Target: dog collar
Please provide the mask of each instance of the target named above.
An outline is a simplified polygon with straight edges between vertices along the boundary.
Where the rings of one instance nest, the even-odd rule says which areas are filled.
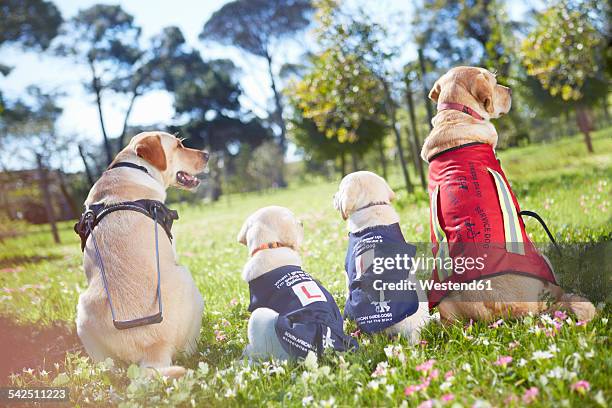
[[[267,249],[271,249],[283,247],[293,248],[292,246],[284,244],[280,242],[271,242],[269,243],[265,243],[261,245],[254,249],[251,253],[251,257],[255,255],[258,252]]]
[[[136,169],[144,172],[149,175],[150,175],[148,171],[145,167],[129,162],[118,162],[108,168],[108,170],[111,170],[117,168],[124,167]]]
[[[465,105],[457,103],[439,103],[437,107],[438,112],[445,110],[455,110],[460,111],[469,115],[479,120],[484,120],[484,118],[473,109]]]
[[[387,202],[383,201],[378,201],[380,202],[372,202],[366,205],[355,210],[353,213],[375,206],[387,205],[391,205]]]

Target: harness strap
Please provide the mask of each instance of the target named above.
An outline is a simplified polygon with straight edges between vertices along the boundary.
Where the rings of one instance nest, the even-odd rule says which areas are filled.
[[[432,220],[432,225],[438,246],[435,256],[437,261],[439,259],[439,265],[436,265],[439,281],[442,282],[453,274],[452,268],[447,270],[446,267],[447,262],[452,266],[452,261],[447,261],[450,256],[450,250],[444,229],[442,228],[438,218],[439,185],[435,187],[435,188],[430,201],[431,203],[431,208],[430,208]]]
[[[506,248],[508,252],[525,255],[524,241],[517,211],[512,198],[512,194],[504,179],[501,174],[491,168],[487,168],[493,177],[497,190],[499,202],[503,217]]]
[[[154,223],[155,243],[156,265],[158,282],[156,292],[158,300],[158,313],[140,318],[129,320],[117,320],[116,314],[110,293],[105,269],[94,232],[95,222],[95,215],[93,211],[89,210],[84,214],[82,219],[85,223],[89,234],[91,235],[98,265],[100,269],[103,284],[109,304],[112,317],[115,328],[121,330],[147,325],[161,323],[163,319],[163,309],[161,295],[161,278],[159,254],[158,235],[158,229],[157,208],[155,205],[152,209]]]
[[[527,210],[523,210],[519,212],[520,217],[521,216],[525,215],[536,219],[540,224],[543,228],[547,234],[551,242],[552,242],[556,249],[559,254],[559,255],[563,255],[560,248],[549,229],[544,221],[541,217],[540,215],[533,211]]]

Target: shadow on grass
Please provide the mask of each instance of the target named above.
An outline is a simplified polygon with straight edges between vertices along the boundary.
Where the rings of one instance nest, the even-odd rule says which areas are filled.
[[[43,327],[36,325],[19,325],[5,317],[0,317],[0,385],[9,385],[9,377],[11,373],[20,373],[25,369],[45,370],[50,371],[55,363],[63,364],[67,353],[73,353],[83,349],[74,330],[68,326],[58,324],[48,327]]]
[[[4,258],[0,259],[0,269],[14,267],[26,264],[36,264],[45,261],[52,261],[57,260],[63,257],[59,255],[51,255],[41,256],[35,255],[29,256],[17,255]]]

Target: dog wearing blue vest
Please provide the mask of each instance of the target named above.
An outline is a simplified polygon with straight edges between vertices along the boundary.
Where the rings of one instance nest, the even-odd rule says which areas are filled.
[[[269,206],[258,210],[245,221],[237,238],[239,242],[248,247],[250,257],[243,269],[242,277],[249,284],[250,294],[250,304],[249,309],[252,313],[248,325],[248,344],[244,354],[251,360],[260,360],[272,358],[282,360],[305,357],[311,352],[318,356],[328,348],[345,351],[358,348],[357,342],[344,333],[342,316],[331,294],[318,282],[302,269],[302,262],[298,251],[303,239],[303,226],[291,211],[283,207]]]
[[[345,176],[341,182],[338,191],[334,196],[334,208],[340,212],[344,220],[348,222],[349,242],[345,263],[348,293],[345,309],[345,316],[355,321],[362,332],[371,333],[383,332],[389,335],[399,334],[414,344],[420,340],[421,329],[430,321],[426,295],[416,283],[414,275],[409,275],[407,279],[415,283],[416,290],[403,290],[395,294],[391,294],[381,289],[379,298],[365,290],[361,272],[369,269],[362,264],[371,264],[372,259],[366,260],[368,247],[373,242],[409,249],[399,226],[399,216],[390,203],[396,195],[386,181],[374,173],[366,171],[358,171]],[[382,281],[389,280],[396,280],[397,276],[384,273],[379,276]],[[415,256],[413,251],[410,256]]]

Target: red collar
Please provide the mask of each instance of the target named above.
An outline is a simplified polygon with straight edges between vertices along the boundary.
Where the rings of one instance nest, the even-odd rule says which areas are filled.
[[[292,246],[288,245],[278,242],[269,242],[271,243],[266,243],[262,244],[256,248],[251,252],[251,256],[253,256],[258,252],[262,250],[269,249],[284,247],[294,248]]]
[[[437,105],[437,111],[450,110],[456,110],[468,114],[476,119],[481,120],[485,119],[473,109],[465,105],[457,103],[441,103]]]

